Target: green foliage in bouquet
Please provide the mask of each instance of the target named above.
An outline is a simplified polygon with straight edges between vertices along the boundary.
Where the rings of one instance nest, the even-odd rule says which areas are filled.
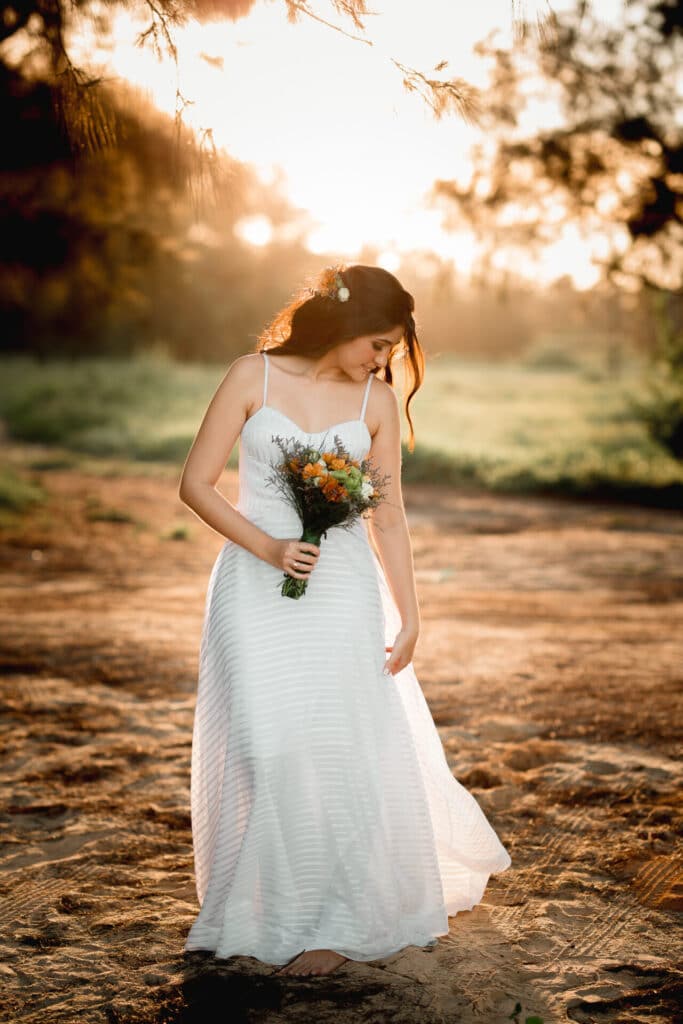
[[[359,518],[368,514],[384,499],[389,475],[381,475],[370,459],[360,461],[352,458],[338,435],[334,434],[334,445],[316,447],[305,444],[295,439],[273,435],[272,439],[281,451],[282,459],[267,478],[267,482],[277,488],[287,502],[295,509],[302,523],[302,533],[300,539],[318,546],[331,527],[350,528]],[[282,595],[297,599],[304,594],[308,581],[285,574],[281,590]]]

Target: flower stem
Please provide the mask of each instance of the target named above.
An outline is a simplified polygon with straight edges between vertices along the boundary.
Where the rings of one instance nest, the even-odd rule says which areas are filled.
[[[308,580],[293,577],[285,573],[281,589],[281,595],[294,599],[299,599],[306,591]],[[310,530],[304,529],[300,538],[300,540],[319,546],[321,539],[320,535]]]

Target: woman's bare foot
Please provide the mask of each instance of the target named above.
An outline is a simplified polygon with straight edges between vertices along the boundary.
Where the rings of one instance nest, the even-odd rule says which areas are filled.
[[[331,973],[342,963],[348,959],[332,950],[326,949],[319,949],[315,950],[304,950],[291,961],[276,971],[275,974],[304,975],[321,975]]]

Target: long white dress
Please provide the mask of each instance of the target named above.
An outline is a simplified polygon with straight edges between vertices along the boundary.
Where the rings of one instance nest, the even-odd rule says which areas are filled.
[[[409,945],[428,946],[449,931],[448,917],[480,902],[490,874],[507,868],[511,860],[473,796],[453,778],[435,725],[411,663],[394,676],[382,674],[387,652],[401,624],[398,611],[362,519],[350,529],[332,528],[320,543],[321,551],[304,595],[296,601],[279,593],[284,573],[228,539],[222,546],[210,575],[201,641],[191,764],[191,812],[197,892],[201,909],[188,934],[184,950],[209,949],[219,958],[246,954],[273,965],[286,963],[304,949],[328,948],[358,962],[383,958]],[[353,458],[364,459],[372,443],[364,418],[372,376],[368,380],[359,417],[311,435],[267,402],[268,357],[265,353],[263,404],[244,424],[240,437],[238,510],[274,538],[300,537],[300,522],[294,510],[267,480],[272,464],[281,457],[272,436],[292,437],[318,445],[337,434]]]

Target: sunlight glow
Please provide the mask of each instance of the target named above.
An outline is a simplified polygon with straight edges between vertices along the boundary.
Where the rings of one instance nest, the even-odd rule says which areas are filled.
[[[406,91],[391,56],[410,66],[430,70],[440,59],[450,61],[445,75],[461,76],[475,85],[485,85],[488,64],[473,53],[472,45],[497,27],[503,46],[510,38],[510,0],[492,0],[465,8],[438,0],[423,0],[420,6],[421,31],[416,33],[414,5],[386,4],[367,21],[373,47],[353,41],[304,16],[296,25],[288,23],[285,3],[257,3],[248,16],[235,22],[191,23],[175,31],[179,57],[178,70],[170,59],[159,62],[148,47],[136,46],[136,39],[149,22],[128,10],[112,12],[112,46],[103,46],[82,34],[72,45],[75,59],[109,76],[118,75],[142,88],[171,117],[184,97],[183,119],[197,130],[211,127],[216,144],[238,160],[253,164],[263,187],[280,190],[306,216],[305,243],[311,252],[352,259],[367,245],[378,248],[385,266],[399,267],[403,254],[429,250],[467,275],[475,259],[478,245],[470,232],[444,226],[445,212],[426,202],[435,179],[467,181],[473,171],[467,153],[473,142],[486,143],[479,130],[452,116],[437,121],[419,94]],[[592,272],[589,250],[576,241],[558,243],[545,257],[541,278],[570,272],[577,281]],[[241,220],[235,231],[252,246],[267,246],[274,236],[273,226],[265,215]],[[340,22],[329,3],[329,20]]]
[[[268,245],[273,240],[273,227],[269,218],[262,215],[255,215],[253,216],[245,217],[236,222],[234,229],[234,233],[243,240],[256,247],[260,247]]]
[[[376,260],[377,265],[390,272],[393,273],[397,272],[401,265],[401,257],[396,251],[390,250],[385,250],[379,254]]]

